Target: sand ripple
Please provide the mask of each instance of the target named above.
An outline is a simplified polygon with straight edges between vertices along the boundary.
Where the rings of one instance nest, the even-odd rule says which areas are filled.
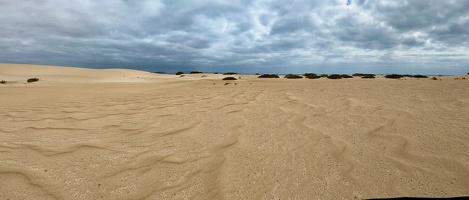
[[[317,82],[312,85],[310,80],[289,81],[261,81],[250,84],[241,81],[237,86],[203,81],[164,87],[148,84],[127,91],[111,84],[106,85],[112,92],[103,93],[101,89],[87,89],[77,93],[76,86],[55,86],[45,91],[56,95],[50,96],[37,87],[22,93],[6,90],[7,95],[16,95],[18,100],[4,99],[0,107],[0,199],[245,199],[262,199],[361,198],[407,196],[454,196],[469,195],[469,135],[469,95],[467,90],[462,93],[451,93],[448,88],[456,89],[467,86],[449,85],[443,88],[426,86],[407,88],[404,82],[390,81],[377,86],[365,81],[345,82]],[[26,98],[35,94],[38,98]]]

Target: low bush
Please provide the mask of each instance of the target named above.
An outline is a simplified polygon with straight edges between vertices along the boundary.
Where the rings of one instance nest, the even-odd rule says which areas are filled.
[[[321,77],[314,73],[305,73],[303,76],[309,79],[317,79],[321,78]]]
[[[220,74],[218,72],[214,72],[214,74]]]
[[[341,77],[344,78],[352,78],[354,77],[346,74],[342,74]]]
[[[4,80],[2,80],[1,79],[0,84],[6,84],[8,82]]]
[[[203,72],[197,71],[191,71],[190,74],[203,74]]]
[[[360,73],[356,73],[351,76],[360,76],[358,77],[370,76],[374,77],[377,75],[373,74],[368,74]]]
[[[236,75],[238,73],[232,72],[227,72],[222,75]]]
[[[367,75],[361,76],[362,80],[363,78],[368,79],[372,79],[376,78],[374,74],[371,74]]]
[[[261,75],[258,73],[254,74],[257,75]]]
[[[399,79],[403,77],[403,75],[395,74],[388,74],[390,75],[385,75],[385,78],[394,79]]]
[[[422,75],[415,75],[411,77],[418,78],[428,78],[428,76]]]
[[[175,74],[177,75],[181,75],[185,73],[181,71],[180,71]]]
[[[303,76],[292,74],[287,74],[289,75],[285,75],[284,78],[291,79],[302,79],[303,77]]]
[[[257,78],[279,78],[279,76],[275,74],[264,74],[262,75],[261,75]]]
[[[327,78],[330,79],[342,79],[342,76],[338,74],[330,74],[332,75],[328,75]]]
[[[438,80],[438,78],[434,77],[432,77],[431,80]]]
[[[37,78],[31,78],[27,80],[28,83],[35,82],[39,81],[39,79]]]
[[[221,80],[238,80],[234,77],[226,77]]]

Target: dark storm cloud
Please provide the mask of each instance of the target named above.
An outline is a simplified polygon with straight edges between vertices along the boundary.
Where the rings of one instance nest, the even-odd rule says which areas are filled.
[[[155,71],[199,70],[257,72],[261,71],[292,72],[340,70],[349,71],[356,69],[367,70],[371,72],[401,70],[410,67],[422,71],[448,71],[455,73],[468,71],[469,59],[465,53],[469,47],[469,1],[411,0],[404,1],[340,0],[330,1],[308,0],[276,1],[272,0],[240,1],[197,0],[191,1],[173,0],[149,1],[107,0],[96,1],[30,0],[18,1],[0,0],[0,62],[31,63],[101,68],[112,67],[134,68]]]

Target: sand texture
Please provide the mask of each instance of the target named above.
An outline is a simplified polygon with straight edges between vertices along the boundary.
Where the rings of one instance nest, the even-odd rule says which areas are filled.
[[[133,70],[100,70],[22,65],[0,64],[0,79],[9,83],[0,85],[0,199],[345,199],[410,196],[440,197],[469,196],[469,80],[455,80],[451,77],[438,77],[443,80],[419,79],[393,80],[381,78],[370,80],[356,78],[337,80],[320,79],[316,80],[259,79],[254,76],[242,75],[242,79],[235,81],[221,81],[222,75],[188,75],[184,77],[173,75],[159,75]],[[27,84],[26,78],[38,77],[40,81]]]

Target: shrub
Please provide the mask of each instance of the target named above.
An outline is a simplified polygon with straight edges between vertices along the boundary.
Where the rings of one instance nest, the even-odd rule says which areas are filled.
[[[35,82],[39,81],[39,79],[37,78],[31,78],[27,80],[28,83]]]
[[[362,80],[363,78],[368,79],[372,79],[376,78],[374,74],[370,74],[362,76],[361,75]]]
[[[373,74],[368,74],[360,73],[356,73],[351,76],[360,76],[358,77],[370,76],[374,77],[377,75]]]
[[[8,82],[4,80],[2,80],[1,79],[0,84],[6,84]]]
[[[185,73],[181,71],[180,71],[175,74],[177,75],[181,75]]]
[[[238,80],[234,77],[226,77],[221,80]]]
[[[342,76],[338,74],[330,74],[332,75],[328,75],[327,78],[330,79],[342,79]]]
[[[261,75],[257,78],[279,78],[279,76],[275,74],[264,74],[262,75]]]
[[[403,75],[395,74],[388,74],[390,75],[385,75],[385,78],[395,79],[399,79],[403,77]]]
[[[321,78],[321,77],[314,73],[305,73],[304,76],[309,79],[317,79]]]
[[[288,74],[287,76],[286,74],[284,78],[291,79],[302,79],[303,77],[299,75],[292,74]]]
[[[422,75],[415,75],[411,77],[418,78],[428,78],[428,76]]]
[[[238,73],[232,72],[227,72],[222,75],[236,75]]]
[[[346,74],[342,74],[341,77],[344,78],[354,78],[351,76]]]
[[[218,72],[214,72],[214,74],[220,74]]]
[[[203,74],[203,72],[197,71],[191,71],[190,74]]]
[[[258,73],[254,74],[257,75],[261,75]]]
[[[434,77],[432,77],[431,80],[438,80],[438,78]]]

